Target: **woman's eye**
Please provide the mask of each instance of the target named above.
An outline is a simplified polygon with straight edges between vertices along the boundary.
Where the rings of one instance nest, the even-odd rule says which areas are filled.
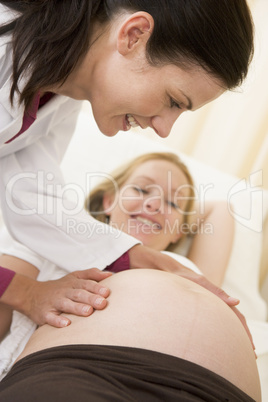
[[[171,201],[167,201],[168,205],[169,205],[173,208],[177,210],[180,208],[179,205],[178,205]]]
[[[144,194],[148,194],[148,191],[144,189],[140,188],[142,187],[137,186],[133,186],[133,189],[138,192]]]
[[[173,107],[179,108],[177,109],[182,109],[182,108],[174,99],[170,98],[170,105],[171,109]]]

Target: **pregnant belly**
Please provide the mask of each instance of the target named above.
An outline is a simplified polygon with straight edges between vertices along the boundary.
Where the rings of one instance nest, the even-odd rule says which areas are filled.
[[[252,348],[247,336],[240,322],[230,308],[218,298],[211,293],[192,282],[178,276],[161,271],[137,269],[121,272],[103,281],[111,291],[108,301],[108,305],[103,311],[96,311],[88,318],[71,316],[72,324],[66,328],[58,329],[45,325],[37,330],[30,340],[21,357],[38,350],[55,346],[70,344],[93,344],[114,345],[136,347],[153,350],[186,359],[209,369],[225,378],[244,390],[247,384],[256,384],[258,378],[255,360]]]

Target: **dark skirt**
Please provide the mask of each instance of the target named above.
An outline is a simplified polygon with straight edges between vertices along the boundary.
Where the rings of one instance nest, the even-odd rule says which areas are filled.
[[[220,376],[198,365],[176,357],[152,351],[136,348],[100,345],[69,345],[42,350],[32,354],[20,360],[0,383],[0,402],[7,402],[98,402],[102,401],[127,402],[167,402],[180,401],[231,402],[254,401],[249,396]]]

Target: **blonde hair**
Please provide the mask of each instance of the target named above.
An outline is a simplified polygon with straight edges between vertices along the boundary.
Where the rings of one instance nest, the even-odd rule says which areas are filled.
[[[104,180],[93,189],[85,200],[85,209],[97,220],[104,223],[109,223],[109,218],[105,213],[103,206],[103,200],[105,195],[115,195],[116,187],[121,188],[138,166],[148,161],[155,160],[161,160],[171,162],[183,172],[188,182],[190,192],[184,213],[184,223],[187,223],[188,217],[187,212],[190,212],[193,206],[194,198],[195,194],[194,189],[194,183],[191,175],[187,167],[180,159],[177,155],[169,152],[156,152],[152,153],[148,153],[137,157],[131,161],[122,165],[110,174],[110,178]],[[172,249],[176,246],[172,245]],[[171,245],[170,247],[167,249],[171,249]]]

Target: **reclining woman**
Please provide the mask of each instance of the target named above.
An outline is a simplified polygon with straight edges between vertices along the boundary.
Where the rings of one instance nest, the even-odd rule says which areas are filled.
[[[91,399],[95,401],[105,401],[109,400],[124,401],[144,400],[149,401],[189,401],[200,400],[261,401],[260,388],[254,353],[249,339],[243,327],[231,309],[222,301],[210,292],[189,280],[167,272],[149,269],[124,270],[101,282],[111,289],[107,308],[102,311],[96,311],[89,317],[70,316],[73,325],[58,330],[45,324],[34,333],[18,361],[0,384],[0,398],[7,402],[26,401],[72,401],[76,399],[82,402]],[[177,241],[181,233],[167,229],[182,226],[173,224],[177,219],[183,225],[186,210],[190,211],[192,185],[186,171],[168,156],[163,158],[158,154],[152,154],[146,161],[146,156],[138,159],[139,163],[133,163],[121,179],[118,190],[118,201],[114,202],[116,193],[101,186],[88,198],[90,211],[101,209],[93,206],[99,204],[110,217],[110,222],[125,230],[131,227],[132,233],[154,248],[160,250]],[[170,187],[166,184],[169,176]]]

